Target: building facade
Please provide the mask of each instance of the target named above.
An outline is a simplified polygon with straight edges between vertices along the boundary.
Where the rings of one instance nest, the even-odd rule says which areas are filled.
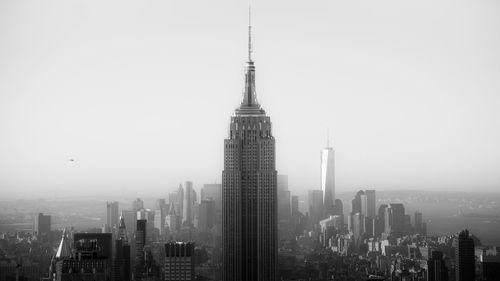
[[[195,279],[194,268],[194,243],[188,242],[170,242],[165,244],[164,280],[167,281],[187,281]]]

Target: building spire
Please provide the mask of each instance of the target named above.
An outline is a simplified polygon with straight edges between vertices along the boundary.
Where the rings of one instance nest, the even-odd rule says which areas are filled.
[[[256,97],[255,74],[255,67],[254,62],[252,59],[252,54],[253,50],[252,45],[252,35],[251,31],[252,27],[251,22],[251,8],[249,5],[248,18],[248,60],[245,67],[245,86],[243,94],[243,99],[239,108],[236,113],[243,114],[260,114],[265,113],[261,108],[258,102]]]
[[[252,53],[252,49],[251,32],[251,7],[249,4],[248,19],[248,61],[251,62],[252,62],[251,53]]]

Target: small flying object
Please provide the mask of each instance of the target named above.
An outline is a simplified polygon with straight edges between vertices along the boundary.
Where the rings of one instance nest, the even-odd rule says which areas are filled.
[[[74,162],[76,160],[72,158],[71,158],[67,160],[71,161],[69,162]]]

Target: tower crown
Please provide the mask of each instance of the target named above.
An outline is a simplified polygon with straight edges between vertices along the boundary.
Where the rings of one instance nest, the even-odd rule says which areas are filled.
[[[243,99],[239,107],[236,111],[237,115],[246,114],[252,115],[259,114],[265,114],[264,110],[262,110],[260,105],[257,100],[256,94],[255,77],[255,66],[251,56],[253,49],[252,51],[251,14],[249,8],[249,14],[248,37],[248,60],[245,67],[245,87],[243,93]]]

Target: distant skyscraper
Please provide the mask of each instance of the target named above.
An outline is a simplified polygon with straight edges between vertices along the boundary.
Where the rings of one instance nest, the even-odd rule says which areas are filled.
[[[323,217],[323,212],[324,208],[323,203],[323,191],[321,190],[309,190],[308,193],[308,200],[309,204],[308,208],[309,212],[309,222],[310,226],[317,224]]]
[[[336,199],[335,201],[333,214],[335,215],[339,215],[343,214],[343,204],[341,199]]]
[[[299,213],[299,197],[297,196],[292,196],[291,199],[291,212],[293,217],[297,216]]]
[[[376,216],[376,194],[375,190],[365,190],[366,199],[367,203],[367,212],[366,216],[374,219]]]
[[[156,209],[154,213],[154,228],[155,228],[159,230],[159,234],[162,235],[164,234],[165,219],[166,217],[165,212],[160,209]]]
[[[353,232],[355,245],[357,248],[360,244],[362,236],[364,232],[364,217],[361,213],[357,212],[359,213],[352,213],[350,217],[351,217],[351,231]]]
[[[167,215],[165,223],[166,224],[165,227],[168,227],[169,233],[167,234],[171,235],[176,233],[180,230],[181,222],[180,216],[177,215],[177,211],[175,209],[174,205],[171,205],[171,208],[168,215]]]
[[[375,224],[375,228],[374,233],[375,231],[375,237],[380,237],[382,233],[384,233],[386,229],[385,220],[386,210],[388,206],[385,204],[383,204],[379,206],[378,213]]]
[[[175,205],[177,214],[180,218],[182,223],[182,219],[184,210],[183,206],[184,202],[184,189],[181,183],[179,186],[177,190],[177,201]]]
[[[205,199],[207,200],[202,200],[199,206],[198,227],[199,231],[203,232],[207,232],[214,226],[215,222],[215,201],[210,199]]]
[[[400,234],[405,232],[405,209],[403,204],[399,203],[393,203],[389,204],[389,206],[390,211],[391,209],[390,216],[391,228],[391,232],[395,233]]]
[[[334,152],[333,148],[329,146],[329,140],[327,143],[327,147],[321,150],[321,189],[323,192],[323,201],[324,209],[327,215],[332,214],[334,208],[335,196],[335,180],[334,171],[335,173],[334,164]]]
[[[133,201],[133,210],[136,211],[143,209],[144,209],[144,202],[139,198],[137,198],[137,199]]]
[[[288,175],[283,175],[279,174],[278,176],[277,174],[277,187],[278,191],[282,190],[284,191],[288,191]]]
[[[270,280],[276,280],[277,276],[277,174],[275,166],[275,140],[272,134],[271,121],[257,101],[255,90],[255,67],[250,55],[251,51],[249,47],[249,59],[246,66],[244,95],[242,103],[231,118],[228,137],[224,142],[224,167],[222,184],[223,200],[223,281]]]
[[[122,216],[124,220],[125,225],[129,227],[126,228],[127,235],[129,239],[133,239],[135,234],[136,229],[136,225],[137,217],[136,211],[130,210],[122,210]]]
[[[363,190],[359,190],[352,201],[352,206],[351,213],[360,213],[364,215],[367,214],[367,204],[365,192]]]
[[[185,224],[192,226],[193,224],[194,214],[193,210],[195,201],[193,186],[192,182],[186,180],[184,190],[183,206],[183,210],[182,223]]]
[[[106,202],[106,232],[111,233],[112,233],[114,228],[118,228],[119,220],[119,203],[117,202]]]
[[[422,235],[426,235],[426,223],[424,223],[422,217],[422,213],[418,211],[416,211],[414,215],[414,220],[415,232],[418,234]]]
[[[458,235],[453,241],[453,245],[455,249],[455,280],[458,281],[475,280],[475,258],[474,241],[470,234],[468,230],[462,230]]]
[[[291,193],[288,189],[288,176],[286,175],[278,175],[277,179],[278,181],[278,220],[289,220],[291,216],[291,201],[290,197]]]
[[[204,184],[204,186],[201,191],[201,200],[207,200],[209,199],[214,200],[215,206],[215,223],[219,223],[218,224],[222,223],[222,185],[220,184]]]
[[[39,213],[34,217],[33,231],[38,240],[44,242],[48,242],[50,238],[51,226],[51,216],[49,215],[44,215],[43,213]]]
[[[167,281],[184,281],[195,280],[194,269],[194,243],[174,242],[170,242],[165,244],[165,253],[164,276],[163,280]]]

